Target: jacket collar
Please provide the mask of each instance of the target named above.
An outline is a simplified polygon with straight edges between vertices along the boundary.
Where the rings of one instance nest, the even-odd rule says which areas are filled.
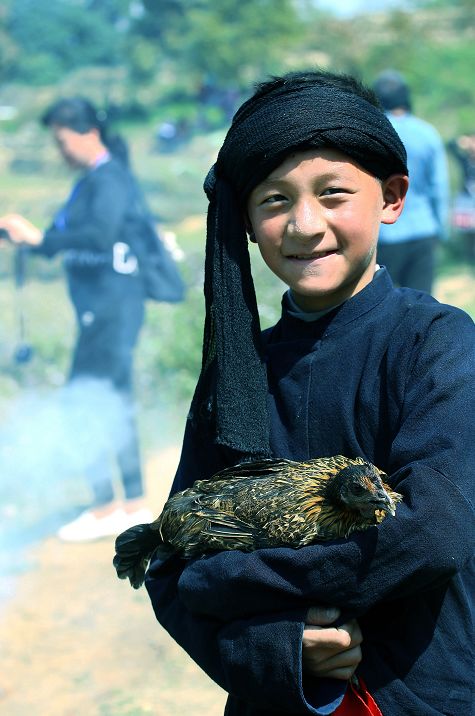
[[[383,301],[393,288],[393,283],[386,269],[382,266],[376,273],[372,281],[354,296],[313,322],[305,322],[291,315],[289,311],[290,307],[287,295],[283,295],[281,319],[271,331],[270,342],[285,342],[293,340],[318,339],[327,336],[361,317]]]

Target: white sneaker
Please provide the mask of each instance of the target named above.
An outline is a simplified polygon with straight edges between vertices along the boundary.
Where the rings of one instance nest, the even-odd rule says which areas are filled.
[[[135,526],[141,524],[148,524],[154,521],[154,517],[152,512],[146,508],[142,508],[130,513],[124,512],[128,522],[127,528]]]
[[[85,542],[90,541],[104,537],[116,536],[126,529],[130,526],[128,515],[121,509],[117,509],[103,517],[96,517],[91,511],[85,511],[77,518],[71,522],[63,526],[58,530],[57,535],[61,540],[69,542]]]

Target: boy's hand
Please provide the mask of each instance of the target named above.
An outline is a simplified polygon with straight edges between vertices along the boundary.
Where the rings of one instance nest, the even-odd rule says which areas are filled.
[[[362,655],[360,646],[362,642],[362,636],[357,620],[352,620],[345,624],[338,627],[327,627],[338,618],[340,613],[338,609],[314,607],[308,611],[302,641],[302,660],[304,672],[313,676],[334,678],[344,680],[349,680],[355,671],[361,660]]]

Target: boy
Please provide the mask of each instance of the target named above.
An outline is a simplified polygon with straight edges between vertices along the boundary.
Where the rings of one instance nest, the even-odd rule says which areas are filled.
[[[375,249],[380,223],[394,223],[402,210],[408,182],[404,147],[371,92],[351,78],[320,72],[290,74],[263,84],[237,113],[205,186],[210,199],[205,276],[206,317],[202,371],[188,418],[181,460],[173,487],[176,492],[230,464],[269,455],[299,460],[332,455],[363,456],[388,473],[391,486],[405,496],[394,518],[346,540],[301,548],[222,552],[190,563],[175,559],[152,562],[146,583],[158,620],[208,674],[228,692],[227,716],[349,713],[345,693],[353,670],[364,681],[384,716],[470,714],[472,706],[473,636],[470,632],[471,586],[473,582],[473,466],[474,324],[467,315],[418,291],[394,288],[386,269],[376,266]],[[260,335],[246,243],[246,229],[271,270],[289,286],[278,325]]]

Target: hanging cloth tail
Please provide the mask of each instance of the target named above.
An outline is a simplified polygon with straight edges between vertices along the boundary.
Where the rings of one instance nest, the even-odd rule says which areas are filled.
[[[233,449],[245,458],[269,457],[269,420],[267,410],[267,376],[260,345],[260,327],[243,216],[234,194],[226,182],[213,179],[208,214],[205,272],[205,303],[206,311],[203,348],[202,369],[192,407],[192,413],[199,421],[206,414],[213,425],[215,442]]]
[[[383,715],[367,688],[361,677],[353,677],[349,683],[343,700],[339,707],[334,711],[332,716],[383,716]]]

